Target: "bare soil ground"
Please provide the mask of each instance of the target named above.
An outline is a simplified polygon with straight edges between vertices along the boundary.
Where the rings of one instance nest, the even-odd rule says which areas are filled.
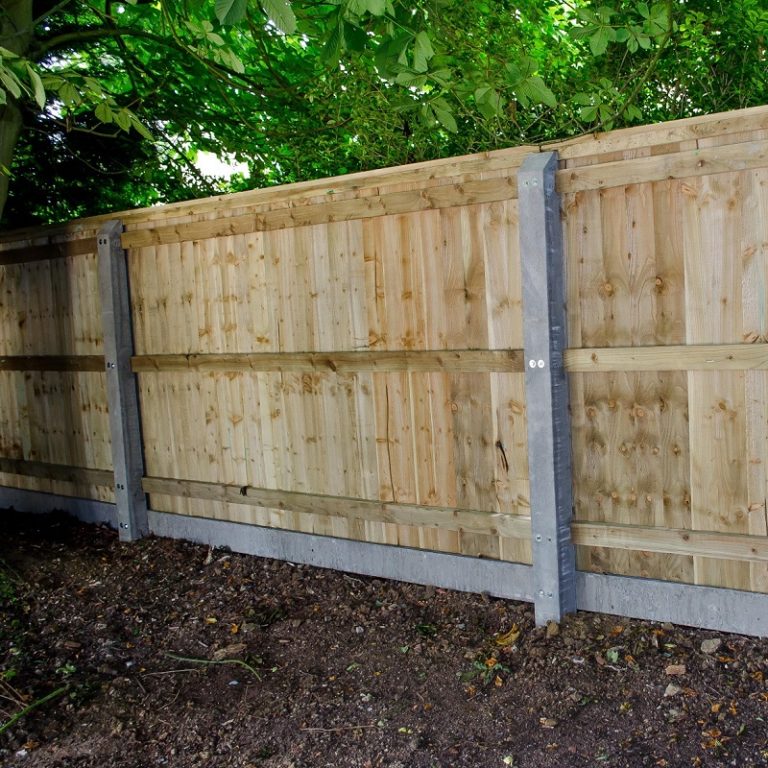
[[[530,605],[350,575],[154,538],[120,545],[113,532],[55,517],[19,516],[7,511],[0,516],[0,724],[0,764],[12,768],[178,766],[264,768],[431,768],[435,766],[758,766],[768,764],[768,641],[598,615],[579,614],[558,625],[535,629]]]

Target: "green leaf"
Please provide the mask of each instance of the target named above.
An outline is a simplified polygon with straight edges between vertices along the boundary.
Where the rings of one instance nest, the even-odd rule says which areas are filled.
[[[222,51],[221,55],[224,62],[228,67],[239,74],[243,74],[246,70],[242,61],[232,50],[227,48]]]
[[[132,127],[143,137],[148,140],[152,140],[153,138],[152,134],[149,131],[133,113],[130,113],[130,119]]]
[[[379,17],[384,16],[386,12],[387,4],[386,0],[348,0],[346,6],[346,15],[358,18],[369,12],[372,16]]]
[[[538,104],[543,104],[554,109],[557,105],[557,100],[554,94],[546,85],[541,77],[537,76],[531,76],[519,84],[516,90],[516,95],[522,92],[532,102]]]
[[[409,35],[405,34],[400,34],[395,37],[391,37],[383,42],[377,49],[374,56],[375,65],[381,76],[387,79],[394,79],[398,71],[403,67],[407,67],[407,48],[413,38]]]
[[[365,50],[368,40],[365,30],[355,24],[345,21],[344,23],[343,38],[345,50],[359,53]]]
[[[345,16],[350,17],[360,17],[368,11],[368,4],[367,0],[348,0],[345,11]]]
[[[21,96],[21,88],[17,77],[9,70],[0,67],[0,79],[7,90],[17,99]]]
[[[607,6],[602,6],[597,10],[597,15],[600,21],[605,24],[610,24],[611,17],[616,13],[615,9]]]
[[[90,77],[85,77],[83,82],[89,94],[100,96],[104,95],[104,90],[98,80],[94,78]]]
[[[290,4],[289,0],[260,0],[261,6],[264,12],[272,23],[282,32],[287,35],[295,33],[297,26],[296,18]]]
[[[113,114],[111,109],[106,102],[100,102],[96,107],[94,111],[96,118],[105,124],[109,124],[113,122]]]
[[[323,48],[322,55],[323,60],[331,64],[337,64],[344,48],[344,40],[343,21],[340,15],[338,15],[338,23],[332,28]]]
[[[588,106],[580,108],[580,117],[582,121],[588,122],[592,122],[596,120],[598,112],[598,106]]]
[[[128,110],[122,109],[115,113],[114,114],[114,119],[117,124],[122,130],[127,132],[130,130],[131,124],[130,116]]]
[[[406,70],[399,73],[396,78],[397,83],[406,87],[419,89],[424,87],[427,81],[426,75],[414,72],[409,70]]]
[[[32,68],[30,64],[26,65],[29,78],[33,88],[33,95],[35,101],[41,110],[45,107],[45,90],[41,79],[38,73]]]
[[[598,19],[594,12],[588,9],[580,9],[577,13],[577,17],[581,20],[589,24],[599,24]]]
[[[452,133],[458,133],[458,127],[455,118],[451,112],[434,104],[433,105],[433,110],[436,118],[441,125],[447,130]]]
[[[436,81],[439,85],[444,86],[452,80],[452,74],[451,70],[447,69],[439,69],[441,70],[436,70],[429,73],[429,77]]]
[[[500,114],[504,104],[503,99],[495,89],[491,87],[484,87],[476,90],[475,97],[478,109],[485,118],[490,119],[496,117]],[[479,99],[477,93],[481,94]]]
[[[414,61],[413,69],[417,72],[426,72],[428,68],[428,62],[435,55],[429,37],[426,32],[422,31],[417,34],[415,40],[413,57]]]
[[[224,39],[218,34],[214,32],[210,32],[206,34],[206,39],[210,42],[214,43],[214,45],[221,47],[225,45]]]
[[[79,104],[81,100],[79,92],[71,82],[64,81],[58,90],[59,97],[66,106],[74,106]]]
[[[477,104],[482,102],[492,90],[492,86],[483,86],[476,89],[474,93],[474,98]]]
[[[609,27],[600,27],[597,31],[592,34],[589,38],[590,47],[594,56],[601,56],[607,49],[609,42],[615,40],[615,31]]]
[[[386,0],[367,0],[367,4],[369,13],[373,16],[378,17],[384,16],[386,12],[387,8],[387,4]]]
[[[668,7],[666,3],[655,3],[651,9],[650,17],[648,20],[649,33],[651,37],[664,36],[668,31],[670,26],[669,11]]]
[[[247,0],[216,0],[215,7],[215,13],[217,18],[222,25],[230,25],[237,24],[245,18],[247,9]]]

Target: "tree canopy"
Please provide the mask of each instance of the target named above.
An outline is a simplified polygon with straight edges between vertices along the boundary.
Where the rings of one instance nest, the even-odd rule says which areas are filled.
[[[563,137],[588,131],[760,104],[768,101],[767,55],[768,11],[763,0],[664,0],[654,3],[640,1],[538,0],[224,0],[5,0],[0,20],[0,209],[5,205],[3,224],[12,226],[298,180]],[[194,160],[202,150],[246,164],[250,174],[222,181],[203,174]]]

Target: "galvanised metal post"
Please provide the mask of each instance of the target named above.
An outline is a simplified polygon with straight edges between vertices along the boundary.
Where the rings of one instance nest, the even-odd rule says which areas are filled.
[[[534,599],[536,623],[541,625],[551,620],[559,621],[565,614],[576,610],[575,557],[571,536],[572,501],[569,409],[567,380],[563,364],[563,352],[566,345],[566,326],[564,260],[560,203],[555,187],[555,174],[558,164],[557,152],[529,154],[518,172],[519,234],[522,271],[527,423],[534,580]]]

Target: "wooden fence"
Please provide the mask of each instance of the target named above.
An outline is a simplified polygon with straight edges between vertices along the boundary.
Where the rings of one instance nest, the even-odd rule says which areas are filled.
[[[138,507],[125,516],[125,537],[143,532],[143,492],[155,513],[214,520],[454,555],[497,561],[527,565],[546,558],[547,519],[570,533],[580,574],[607,574],[721,588],[718,596],[768,592],[768,107],[575,139],[548,147],[525,147],[72,222],[64,227],[12,232],[0,238],[0,486],[110,503],[132,493]],[[541,152],[557,152],[558,230],[549,269],[564,259],[567,348],[531,349],[537,304],[561,305],[554,273],[533,260],[537,239],[544,236],[530,188],[517,190],[524,172]],[[546,510],[541,478],[548,456],[531,453],[538,429],[572,454],[572,508]],[[563,365],[568,375],[571,420],[527,422]],[[125,470],[139,427],[117,423],[134,388],[138,390],[143,464]],[[552,577],[556,583],[568,577],[567,536],[552,545],[565,558]],[[542,299],[525,281],[532,268],[555,293]],[[107,237],[112,219],[120,220],[121,243]],[[538,582],[522,596],[545,595]],[[542,481],[558,487],[557,472]]]

